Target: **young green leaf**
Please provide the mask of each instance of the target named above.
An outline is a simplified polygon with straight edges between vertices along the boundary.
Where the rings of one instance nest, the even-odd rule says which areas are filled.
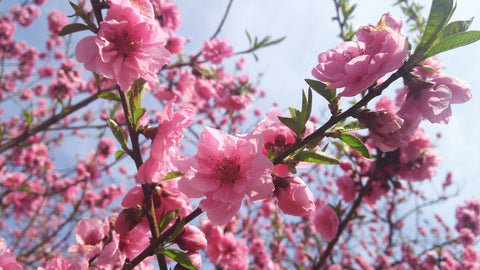
[[[133,122],[132,124],[136,127],[138,124],[141,117],[145,114],[146,110],[145,108],[137,108],[132,112],[133,114]]]
[[[197,270],[197,269],[193,264],[191,260],[188,256],[187,254],[182,251],[175,249],[162,249],[158,252],[165,255],[173,260],[185,268],[191,270]]]
[[[61,31],[57,35],[62,36],[70,34],[81,31],[88,30],[90,29],[87,25],[79,23],[74,23],[66,25],[60,30]]]
[[[75,11],[75,15],[79,16],[84,22],[88,24],[91,23],[89,15],[87,14],[81,6],[77,5],[70,1],[69,2],[71,6],[74,10]]]
[[[324,152],[320,152],[311,150],[305,150],[296,154],[293,158],[293,159],[297,161],[301,161],[317,163],[333,165],[335,165],[339,164],[339,160],[333,156],[328,154]]]
[[[350,131],[354,131],[364,129],[366,128],[362,123],[357,120],[355,120],[343,125],[338,127],[339,128],[343,130],[348,132]]]
[[[480,31],[466,31],[468,32],[463,32],[452,35],[445,38],[439,43],[430,48],[426,53],[424,57],[430,57],[449,50],[470,44],[479,40],[480,40]]]
[[[140,108],[142,105],[144,94],[144,86],[147,81],[145,79],[141,78],[139,78],[133,83],[130,89],[131,101],[131,102],[135,107],[136,108]]]
[[[122,147],[122,149],[128,149],[128,142],[127,140],[128,136],[126,132],[120,127],[118,125],[114,120],[108,118],[107,123],[111,130],[113,134]]]
[[[158,225],[160,231],[163,231],[171,222],[178,214],[180,210],[181,209],[176,209],[171,211],[170,211],[166,214],[163,216]]]
[[[112,92],[103,92],[99,94],[98,93],[98,97],[103,99],[115,101],[121,101],[121,97],[116,94]]]
[[[173,241],[183,232],[185,225],[185,221],[184,219],[180,219],[173,233],[168,237],[166,241],[168,242],[172,242]],[[179,208],[178,210],[180,210]]]
[[[302,129],[300,125],[296,119],[292,118],[284,117],[280,117],[280,116],[278,117],[281,123],[282,123],[293,131],[297,136],[301,133],[301,129]]]
[[[420,43],[415,51],[414,55],[423,55],[430,47],[433,42],[437,39],[440,32],[443,29],[450,19],[455,9],[454,0],[433,0],[432,3],[429,16],[427,22],[427,24],[422,37]]]
[[[440,33],[438,37],[432,45],[435,45],[440,42],[447,37],[448,37],[455,34],[467,31],[473,21],[473,17],[469,20],[463,21],[455,21],[448,24]]]
[[[305,79],[305,80],[310,87],[319,94],[323,97],[330,103],[333,101],[336,96],[336,89],[326,89],[327,85],[322,82],[310,79]]]
[[[357,137],[349,133],[345,132],[339,136],[339,139],[362,155],[363,156],[367,158],[371,158],[371,156],[367,148],[363,142]]]
[[[168,172],[166,176],[162,179],[164,180],[167,180],[172,179],[183,176],[185,174],[180,173],[182,172],[176,171],[171,171],[173,172]]]
[[[305,127],[305,126],[309,119],[311,114],[312,106],[312,93],[311,88],[309,88],[308,93],[308,99],[306,96],[304,90],[302,93],[302,110],[300,115],[300,119],[297,120],[300,122],[300,127]]]
[[[125,153],[123,150],[117,150],[115,153],[115,160],[117,160],[122,157]]]

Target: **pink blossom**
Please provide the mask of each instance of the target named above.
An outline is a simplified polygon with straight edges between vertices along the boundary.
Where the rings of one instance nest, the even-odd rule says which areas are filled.
[[[316,231],[320,233],[324,241],[328,241],[334,238],[337,232],[339,224],[339,220],[337,215],[333,209],[327,204],[325,204],[317,208],[313,221]]]
[[[2,47],[11,43],[13,39],[13,36],[16,30],[16,28],[15,24],[10,18],[6,17],[1,17],[0,20],[0,34],[0,45]],[[1,60],[3,54],[4,53],[0,54],[0,58]]]
[[[16,257],[15,256],[7,246],[7,243],[4,238],[0,237],[0,269],[19,270],[23,269],[22,265],[16,261]]]
[[[356,191],[355,187],[355,183],[353,179],[349,176],[345,175],[337,178],[335,182],[338,188],[338,192],[342,197],[344,201],[348,203],[352,203],[356,196],[357,191]]]
[[[457,220],[457,222],[455,226],[456,230],[460,232],[462,228],[469,228],[473,234],[478,235],[480,234],[480,202],[476,200],[467,200],[462,204],[457,206],[455,215]]]
[[[55,270],[59,269],[72,270],[88,270],[89,268],[89,264],[87,259],[83,258],[77,258],[76,257],[74,261],[68,259],[61,256],[56,256],[51,259],[48,260],[45,265],[45,268],[41,267],[37,269],[40,270]]]
[[[228,58],[234,55],[234,53],[233,49],[229,44],[227,39],[220,40],[216,38],[213,38],[213,39],[205,41],[203,44],[202,50],[202,54],[204,58],[206,61],[210,61],[215,64],[221,64],[221,63],[224,58]]]
[[[156,74],[162,67],[170,61],[170,54],[165,47],[168,36],[153,19],[153,13],[148,13],[148,9],[142,11],[147,13],[140,13],[140,9],[130,4],[130,1],[123,1],[127,3],[118,4],[111,2],[105,18],[105,21],[101,22],[97,36],[88,36],[81,40],[77,45],[75,53],[78,60],[84,64],[86,69],[96,72],[106,77],[114,80],[119,84],[122,91],[127,91],[135,80],[142,78],[152,83],[157,80]]]
[[[11,13],[13,17],[21,26],[25,27],[30,26],[33,22],[33,20],[39,17],[41,13],[40,9],[33,5],[26,5],[22,7],[19,5],[14,5],[10,10]]]
[[[60,31],[64,26],[68,24],[68,20],[66,15],[65,13],[61,11],[56,10],[51,12],[50,12],[48,16],[48,23],[49,31],[50,31],[52,35],[57,36]]]
[[[193,251],[204,249],[207,244],[207,241],[205,237],[205,234],[201,231],[197,227],[189,225],[185,225],[184,230],[174,241],[182,250]]]
[[[282,123],[280,121],[278,117],[285,115],[277,108],[271,108],[266,114],[264,119],[250,132],[251,136],[259,136],[263,141],[262,153],[266,156],[273,160],[277,156],[291,147],[296,142],[296,138],[294,132]],[[281,163],[276,165],[275,164],[274,172],[280,177],[287,177],[290,175],[289,164]],[[306,125],[304,137],[310,134],[316,129],[313,123],[309,121]],[[294,165],[296,167],[309,167],[312,163],[301,163],[295,162],[294,164],[290,164],[290,166]]]
[[[69,251],[75,253],[84,254],[88,259],[92,258],[97,255],[102,251],[103,247],[103,241],[104,237],[108,235],[109,227],[108,223],[103,222],[98,219],[81,219],[75,227],[75,232],[77,243],[69,247]]]
[[[212,263],[220,266],[224,269],[235,270],[247,270],[249,261],[248,254],[248,247],[244,239],[237,239],[231,232],[227,232],[213,242],[208,239],[208,244],[206,249],[206,253]]]
[[[468,246],[462,248],[463,253],[462,258],[462,262],[465,270],[466,269],[472,270],[476,270],[480,269],[479,261],[480,257],[477,251],[474,246]]]
[[[200,135],[196,155],[180,162],[177,167],[185,174],[179,181],[179,189],[189,197],[195,198],[206,196],[200,203],[200,208],[205,211],[212,222],[219,224],[223,224],[229,221],[238,211],[244,196],[247,195],[254,200],[260,200],[268,198],[272,195],[274,188],[271,176],[273,165],[268,158],[262,155],[259,148],[262,143],[255,138],[240,138],[226,134],[221,131],[207,127]]]
[[[289,178],[283,178],[277,179],[273,182],[276,186],[278,206],[285,214],[297,216],[304,216],[311,212],[315,210],[314,197],[307,185],[303,181],[300,177],[291,177]],[[285,184],[276,185],[280,181]]]
[[[168,33],[172,33],[176,31],[181,23],[181,15],[176,4],[169,0],[150,0],[153,6],[155,17],[159,22],[161,27]]]
[[[473,244],[476,238],[477,237],[473,234],[472,230],[466,227],[462,228],[461,228],[459,232],[460,234],[458,238],[458,240],[462,245],[467,246]]]
[[[170,36],[167,42],[166,49],[172,54],[178,54],[183,53],[184,49],[185,38],[181,36]]]
[[[136,177],[137,182],[142,183],[160,182],[174,165],[175,162],[179,155],[178,150],[180,141],[183,137],[183,132],[193,121],[196,115],[196,111],[192,106],[186,105],[182,106],[176,110],[174,110],[174,105],[177,100],[175,97],[166,104],[157,119],[159,126],[156,130],[156,133],[151,146],[149,159],[141,166]]]
[[[406,180],[415,181],[421,181],[427,179],[429,179],[436,174],[435,167],[440,164],[440,157],[438,151],[434,149],[430,142],[430,138],[423,133],[422,129],[418,129],[409,141],[409,144],[400,148],[400,155],[399,159],[401,164],[401,168],[398,172],[399,176]]]
[[[401,67],[408,54],[408,44],[406,39],[401,32],[402,23],[388,13],[383,15],[379,23],[375,26],[371,25],[362,27],[357,31],[356,37],[356,41],[348,41],[337,45],[335,49],[327,52],[321,53],[318,57],[319,64],[312,70],[312,75],[319,80],[329,83],[327,89],[346,87],[338,96],[354,96],[361,92],[373,84],[384,75]]]
[[[431,75],[431,78],[427,78],[433,85],[432,87],[416,89],[414,86],[409,86],[409,93],[402,107],[408,107],[409,110],[415,108],[414,112],[416,112],[433,123],[447,124],[451,116],[451,104],[457,104],[464,103],[471,98],[471,94],[470,87],[468,83],[452,76],[448,76],[442,73]]]

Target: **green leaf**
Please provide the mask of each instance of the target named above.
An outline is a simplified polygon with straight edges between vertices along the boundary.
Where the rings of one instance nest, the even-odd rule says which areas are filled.
[[[191,260],[187,254],[182,251],[175,249],[163,249],[159,251],[160,253],[165,255],[187,269],[192,270],[197,270],[197,269],[193,264]]]
[[[281,117],[279,116],[278,118],[280,121],[282,123],[293,131],[297,136],[301,133],[301,129],[300,125],[296,119],[292,118],[285,117]]]
[[[311,150],[306,150],[298,153],[292,158],[297,161],[301,161],[319,163],[326,164],[335,165],[339,164],[339,160],[333,156],[328,154],[324,152],[320,152]]]
[[[343,132],[339,137],[340,140],[354,149],[363,156],[367,158],[371,158],[371,156],[367,148],[363,142],[357,137],[349,133]]]
[[[128,136],[126,132],[120,127],[118,125],[114,120],[108,118],[107,123],[111,130],[113,134],[122,147],[123,150],[128,149],[128,144],[127,140]]]
[[[308,99],[306,96],[304,91],[303,90],[302,97],[302,110],[300,116],[302,117],[299,119],[300,125],[301,127],[305,127],[306,124],[310,117],[312,108],[312,93],[311,88],[309,88],[308,93]]]
[[[340,127],[343,131],[354,131],[364,129],[366,128],[362,123],[357,120],[353,121],[352,121]]]
[[[28,126],[32,123],[33,119],[33,115],[32,114],[30,110],[30,112],[24,109],[23,108],[22,112],[26,122],[27,126]]]
[[[141,117],[145,114],[146,110],[145,108],[136,108],[133,112],[133,125],[136,126],[137,126]]]
[[[419,45],[416,50],[414,54],[417,55],[421,55],[425,53],[429,49],[431,45],[437,38],[439,33],[445,26],[451,17],[455,8],[453,0],[433,0],[432,3],[427,24]]]
[[[479,40],[480,40],[480,31],[466,31],[468,32],[463,32],[452,35],[444,39],[440,42],[429,49],[425,55],[425,57],[430,57],[449,50],[470,44]]]
[[[185,224],[185,220],[184,219],[180,219],[173,233],[168,237],[166,241],[168,242],[172,242],[173,241],[183,232]],[[179,211],[180,211],[180,209],[176,209]]]
[[[74,23],[66,25],[65,25],[58,34],[58,35],[62,36],[67,35],[72,33],[82,31],[91,29],[87,26],[87,25],[79,23]]]
[[[141,78],[139,78],[133,83],[130,89],[131,98],[131,102],[134,106],[135,104],[135,108],[140,108],[142,105],[144,94],[144,86],[147,81],[145,79]]]
[[[455,34],[467,31],[473,21],[473,17],[469,20],[463,21],[457,21],[449,23],[440,33],[438,37],[432,45],[434,45],[440,42],[447,37],[451,36]]]
[[[247,36],[249,43],[250,45],[252,43],[252,39],[251,36],[247,30],[245,30],[245,32]]]
[[[115,153],[115,160],[117,160],[122,157],[125,153],[123,150],[117,150]]]
[[[162,179],[164,180],[167,180],[172,179],[183,176],[184,174],[178,171],[174,171],[172,172],[168,172],[166,176]]]
[[[177,209],[170,211],[164,215],[160,221],[158,227],[159,225],[159,230],[162,231],[168,226],[171,222],[178,214],[180,210],[181,209]]]
[[[121,100],[120,96],[112,92],[103,92],[99,94],[98,93],[98,97],[103,99],[115,101],[121,101]]]
[[[69,1],[69,2],[71,6],[74,10],[76,15],[82,18],[85,23],[90,23],[90,19],[88,15],[82,7],[73,3],[74,2]]]
[[[319,94],[323,97],[330,103],[333,101],[336,96],[336,89],[326,89],[327,85],[325,83],[318,81],[310,79],[305,79],[305,80],[310,87]]]

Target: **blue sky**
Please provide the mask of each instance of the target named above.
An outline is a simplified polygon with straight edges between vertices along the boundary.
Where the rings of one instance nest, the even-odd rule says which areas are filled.
[[[274,37],[287,36],[286,40],[279,44],[263,50],[258,53],[260,60],[257,64],[251,56],[247,56],[246,71],[252,74],[264,72],[260,87],[268,92],[269,102],[259,103],[262,107],[270,105],[272,100],[279,101],[279,108],[299,107],[301,88],[308,88],[303,78],[312,78],[310,71],[315,64],[319,53],[330,49],[340,42],[338,36],[338,26],[331,20],[334,10],[333,1],[310,1],[242,0],[234,1],[231,12],[218,38],[229,38],[237,52],[247,48],[248,42],[244,32],[247,28],[251,35],[262,37],[270,34]],[[467,81],[471,86],[473,98],[465,104],[453,105],[453,115],[448,125],[424,123],[423,128],[433,137],[438,132],[442,132],[442,139],[436,141],[443,160],[437,171],[437,177],[432,181],[443,181],[445,174],[451,170],[455,181],[462,188],[460,197],[452,200],[448,204],[438,205],[448,212],[448,216],[453,217],[455,205],[464,199],[479,198],[480,182],[478,178],[480,174],[480,149],[479,136],[480,132],[479,121],[476,117],[480,115],[480,97],[478,93],[480,86],[480,41],[455,50],[443,53],[438,56],[446,65],[445,73]],[[179,33],[193,38],[192,44],[186,46],[187,49],[200,47],[199,42],[208,37],[214,32],[228,1],[208,0],[199,1],[179,0],[177,2],[184,18]],[[353,20],[355,28],[368,24],[376,24],[382,14],[389,12],[399,19],[406,19],[399,8],[390,6],[395,0],[387,1],[361,0],[350,3],[359,3]],[[465,20],[476,16],[470,30],[480,30],[480,2],[473,0],[459,0],[452,20]],[[320,97],[315,97],[313,113],[320,113],[327,108]],[[419,1],[425,6],[424,11],[426,17],[432,1]],[[393,94],[396,88],[386,89],[386,94]]]

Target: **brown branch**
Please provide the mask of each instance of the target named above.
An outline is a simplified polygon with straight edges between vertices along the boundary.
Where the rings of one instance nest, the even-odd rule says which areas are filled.
[[[94,101],[98,99],[98,94],[105,91],[100,91],[99,93],[91,96],[83,100],[76,104],[69,107],[65,108],[59,113],[50,117],[50,118],[39,124],[34,126],[28,126],[24,132],[18,136],[0,145],[0,154],[7,150],[15,146],[17,146],[21,143],[25,141],[31,136],[37,133],[48,129],[52,125],[56,123],[65,117],[78,110],[86,106]]]

